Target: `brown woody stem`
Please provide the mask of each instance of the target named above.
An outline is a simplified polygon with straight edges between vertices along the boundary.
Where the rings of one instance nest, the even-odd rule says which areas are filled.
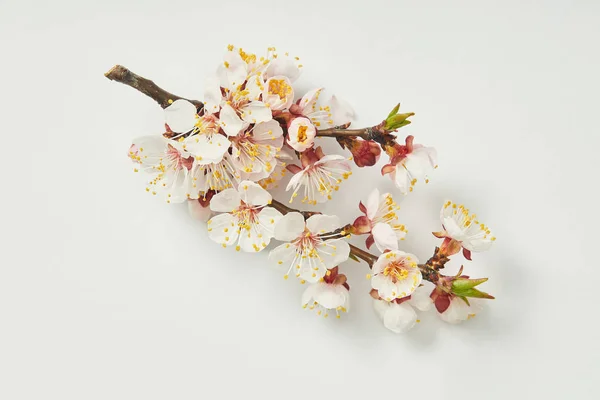
[[[152,81],[142,77],[134,73],[121,65],[116,65],[104,74],[108,79],[125,84],[141,92],[156,101],[163,109],[169,106],[173,101],[184,98],[177,96],[166,91],[159,87]],[[203,103],[199,101],[186,99],[195,105],[199,109],[203,107]]]
[[[317,136],[322,137],[360,137],[365,140],[370,140],[370,128],[356,129],[349,129],[329,128],[331,129],[317,130]]]

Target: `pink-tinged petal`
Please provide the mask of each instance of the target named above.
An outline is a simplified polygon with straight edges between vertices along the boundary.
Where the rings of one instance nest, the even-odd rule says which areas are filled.
[[[281,110],[289,108],[293,103],[294,95],[294,91],[290,81],[286,76],[275,76],[268,79],[265,84],[262,96],[262,101],[268,105],[273,110]]]
[[[246,180],[239,183],[239,193],[241,200],[250,205],[257,206],[264,206],[268,204],[272,201],[272,197],[270,193],[254,182]]]
[[[222,95],[220,86],[219,81],[217,77],[213,76],[208,78],[205,83],[204,105],[204,109],[206,113],[214,114],[219,111],[222,100]]]
[[[375,217],[379,207],[380,201],[380,193],[378,189],[374,189],[370,194],[367,200],[366,205],[366,213],[369,219],[373,220]]]
[[[343,125],[350,122],[355,117],[355,113],[351,106],[345,101],[336,97],[335,95],[331,97],[330,104],[332,115],[333,125]]]
[[[371,222],[368,217],[364,216],[359,216],[361,217],[356,218],[352,226],[353,226],[352,233],[357,235],[364,234],[371,232]]]
[[[272,119],[272,115],[271,108],[267,107],[265,103],[258,101],[252,101],[246,105],[241,108],[242,115],[242,119],[248,123],[257,123],[270,121]]]
[[[288,144],[297,151],[302,152],[313,146],[314,140],[316,136],[316,129],[309,119],[302,117],[298,117],[291,122],[288,128]]]
[[[312,216],[306,220],[306,226],[309,231],[316,234],[320,234],[332,232],[341,227],[341,223],[339,217],[319,214]]]
[[[319,96],[323,89],[322,88],[318,88],[310,91],[305,94],[298,104],[304,114],[309,113],[315,109],[317,100]]]
[[[210,207],[212,211],[221,212],[230,212],[239,207],[240,206],[241,198],[237,191],[234,189],[227,189],[221,192],[220,192],[213,196],[210,203]]]
[[[220,124],[222,128],[228,136],[234,136],[243,130],[245,125],[243,121],[239,118],[235,110],[231,106],[226,104],[222,108],[219,115],[220,120]]]
[[[384,299],[394,299],[399,294],[398,290],[392,280],[382,274],[376,274],[371,279],[371,283],[372,287],[378,291],[380,297]]]
[[[381,172],[382,175],[390,174],[394,172],[396,169],[396,167],[395,166],[391,164],[386,164],[388,165],[383,166]]]
[[[197,110],[195,105],[188,101],[183,99],[180,99],[175,101],[164,110],[165,120],[166,123],[173,132],[180,133],[184,133],[193,129],[197,120]]]
[[[367,237],[365,244],[368,250],[369,250],[374,243],[374,238],[372,234]]]
[[[386,250],[398,250],[398,240],[396,234],[391,226],[387,224],[383,223],[376,223],[372,230],[372,235],[373,235],[375,244],[379,251],[383,252]]]
[[[212,213],[209,207],[202,206],[202,205],[198,199],[193,200],[188,200],[187,203],[189,212],[192,217],[197,220],[204,222],[208,221],[212,217]]]
[[[305,222],[304,218],[301,213],[295,212],[290,212],[281,218],[275,227],[274,235],[277,240],[283,241],[290,242],[301,236],[304,231],[305,227]]]
[[[227,246],[235,243],[238,237],[238,230],[236,224],[237,220],[234,216],[228,213],[224,213],[216,216],[209,220],[207,224],[210,239],[220,244],[223,244]]]
[[[284,76],[288,78],[293,83],[300,75],[300,70],[294,61],[294,60],[288,58],[282,57],[278,57],[280,58],[273,59],[268,67],[265,75],[269,78],[279,76]]]
[[[306,288],[301,297],[301,302],[302,306],[303,306],[307,305],[313,301],[315,293],[316,293],[318,284],[311,284]]]

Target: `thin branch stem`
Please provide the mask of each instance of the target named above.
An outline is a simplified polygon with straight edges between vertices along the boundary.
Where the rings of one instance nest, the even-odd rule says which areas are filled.
[[[134,73],[121,65],[116,65],[104,74],[108,79],[125,84],[141,92],[156,101],[163,109],[169,106],[173,101],[184,98],[170,93],[159,87],[152,81],[142,77]],[[203,107],[203,103],[199,101],[185,99],[194,104],[199,109]]]
[[[354,129],[350,129],[331,128],[317,131],[317,136],[322,137],[359,137],[365,140],[370,140],[371,128]]]

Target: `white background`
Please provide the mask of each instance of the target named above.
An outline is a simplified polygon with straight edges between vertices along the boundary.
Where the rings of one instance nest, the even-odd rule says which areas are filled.
[[[0,212],[0,399],[74,399],[371,398],[504,399],[508,398],[597,399],[599,366],[598,321],[597,184],[600,5],[597,1],[408,2],[226,1],[147,1],[136,4],[119,1],[0,1],[0,101],[2,149]],[[203,78],[216,68],[228,42],[259,52],[271,44],[302,58],[304,69],[298,91],[321,85],[350,102],[359,114],[355,126],[374,125],[400,100],[403,110],[416,112],[412,125],[400,131],[438,149],[440,166],[429,183],[402,200],[401,218],[410,230],[403,248],[426,260],[438,242],[429,232],[439,229],[438,210],[447,197],[470,207],[499,237],[494,247],[465,264],[470,276],[491,278],[482,288],[497,296],[482,314],[460,326],[443,325],[434,314],[421,316],[422,323],[402,337],[385,330],[371,308],[365,264],[343,263],[352,287],[352,310],[341,320],[319,318],[298,306],[303,287],[268,265],[266,252],[246,256],[208,241],[204,226],[188,218],[185,205],[168,205],[145,193],[125,154],[133,137],[162,132],[162,111],[153,101],[127,87],[104,79],[103,73],[118,62],[181,96],[201,99]],[[394,191],[391,181],[375,168],[357,171],[326,207],[348,221],[358,215],[357,203],[374,187]],[[455,271],[464,259],[457,255],[449,271]]]

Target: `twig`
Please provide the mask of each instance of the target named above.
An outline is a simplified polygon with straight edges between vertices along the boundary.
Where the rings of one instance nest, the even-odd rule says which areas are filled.
[[[175,100],[184,98],[170,93],[159,87],[152,81],[137,75],[121,65],[117,65],[104,75],[109,79],[125,84],[137,90],[155,100],[162,108],[166,108]],[[360,137],[366,140],[377,140],[387,133],[380,130],[380,127],[376,127],[360,129],[346,129],[339,127],[318,131],[318,136],[338,137],[342,136],[347,137],[355,136]],[[364,261],[372,268],[373,264],[378,258],[378,257],[353,245],[349,244],[351,254]],[[301,211],[289,207],[274,199],[270,205],[285,215],[290,212],[300,212],[306,219],[319,212]],[[435,283],[439,278],[439,273],[428,266],[420,264],[419,266],[423,272],[424,278]],[[198,109],[203,108],[203,103],[199,101],[186,99],[198,107]]]
[[[141,92],[156,101],[163,109],[169,106],[173,101],[184,98],[170,93],[159,87],[152,81],[142,77],[134,73],[121,65],[116,65],[104,74],[108,79],[122,83],[131,87]],[[203,108],[203,103],[199,101],[185,99],[194,104],[199,109]]]

